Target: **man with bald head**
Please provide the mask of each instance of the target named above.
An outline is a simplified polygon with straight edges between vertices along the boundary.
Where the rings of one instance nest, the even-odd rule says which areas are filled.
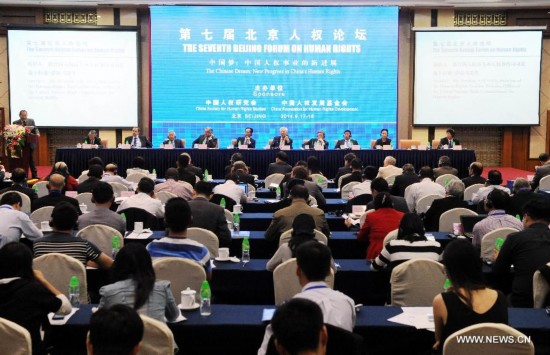
[[[51,174],[47,186],[49,193],[47,196],[44,196],[35,200],[31,204],[31,212],[32,212],[42,207],[51,206],[55,206],[61,202],[67,202],[71,204],[77,211],[79,215],[82,214],[80,210],[78,201],[75,199],[64,195],[62,191],[65,185],[65,177],[59,174]]]
[[[483,167],[482,163],[478,162],[472,162],[469,167],[469,176],[463,179],[462,180],[466,188],[472,185],[477,184],[485,184],[486,180],[486,179],[481,176],[481,175],[483,171]]]
[[[116,164],[110,163],[105,166],[105,170],[103,175],[101,179],[101,181],[109,183],[114,182],[120,183],[127,187],[129,191],[130,190],[134,190],[134,185],[130,182],[118,175],[118,168]]]
[[[162,191],[166,191],[174,194],[178,197],[185,199],[187,201],[191,200],[193,192],[193,186],[189,183],[185,181],[179,181],[178,170],[175,168],[170,168],[166,170],[165,176],[166,182],[155,185],[154,191],[157,193]]]

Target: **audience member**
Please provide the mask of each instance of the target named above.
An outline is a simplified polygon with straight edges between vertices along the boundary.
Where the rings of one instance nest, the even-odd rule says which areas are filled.
[[[148,175],[150,174],[149,170],[145,169],[145,159],[141,156],[137,156],[133,158],[132,163],[132,167],[127,169],[126,172],[126,176],[128,176],[134,173],[140,173]]]
[[[158,218],[164,217],[164,207],[161,201],[155,198],[154,188],[155,186],[154,182],[150,178],[144,177],[139,181],[137,191],[136,189],[136,194],[131,196],[122,202],[117,210],[119,212],[129,208],[139,208],[144,210]]]
[[[199,181],[195,185],[193,193],[193,199],[188,202],[192,215],[190,226],[209,230],[215,234],[218,238],[220,247],[229,247],[231,244],[231,233],[229,230],[224,210],[224,208],[216,204],[209,202],[212,195],[212,184],[203,181]]]
[[[39,270],[32,270],[32,253],[24,244],[13,242],[5,245],[0,251],[0,317],[15,322],[29,331],[32,343],[33,354],[46,354],[46,350],[42,343],[40,329],[49,312],[55,312],[61,315],[69,314],[72,309],[68,299],[58,290],[47,281]],[[6,339],[2,341],[10,341]]]
[[[323,175],[318,157],[314,156],[309,156],[307,159],[307,167],[309,175],[314,174],[316,174]],[[328,142],[325,148],[328,147]]]
[[[351,182],[362,182],[362,172],[363,166],[362,161],[358,158],[354,158],[356,159],[353,159],[350,165],[351,169],[351,175],[344,177],[341,178],[341,182],[339,183],[339,187],[342,188],[344,187]]]
[[[357,157],[354,153],[347,153],[344,157],[344,166],[339,168],[334,180],[335,183],[338,184],[340,178],[344,175],[351,173],[351,169],[350,164],[351,166],[351,161]]]
[[[91,193],[93,189],[97,186],[101,179],[103,174],[103,167],[99,165],[95,164],[90,166],[87,173],[88,179],[84,181],[77,186],[77,190],[78,194],[85,193]]]
[[[546,153],[542,153],[539,155],[539,159],[542,164],[541,166],[536,167],[536,169],[535,174],[531,183],[531,186],[533,190],[537,189],[542,178],[548,175],[550,175],[550,162],[549,155]]]
[[[536,193],[531,190],[531,186],[527,180],[523,178],[516,178],[513,185],[512,195],[508,204],[507,213],[513,216],[519,217],[523,216],[523,205],[527,202],[534,199],[543,199],[540,195]]]
[[[42,207],[49,206],[57,206],[58,203],[63,202],[67,202],[73,206],[79,215],[81,214],[79,204],[77,200],[71,197],[66,196],[62,193],[64,186],[64,177],[59,174],[51,174],[47,186],[49,193],[47,196],[43,196],[31,202],[31,211],[33,212],[38,209]]]
[[[87,265],[95,266],[95,264],[104,269],[110,268],[112,263],[112,259],[104,253],[99,250],[94,244],[86,240],[73,237],[73,231],[76,226],[78,218],[77,212],[72,205],[65,202],[60,202],[55,206],[51,216],[50,225],[53,231],[48,233],[42,238],[35,241],[33,247],[35,258],[50,253],[61,253],[72,257]],[[88,263],[93,261],[93,264]]]
[[[144,246],[138,243],[127,243],[118,253],[110,271],[112,283],[102,287],[99,291],[101,297],[99,308],[108,308],[118,304],[123,304],[132,308],[140,313],[162,322],[172,322],[178,319],[181,314],[170,288],[170,281],[162,280],[157,281],[153,267],[151,257]]]
[[[550,262],[550,231],[548,227],[550,220],[550,202],[546,201],[537,201],[534,200],[527,202],[524,206],[523,222],[524,230],[519,232],[508,235],[500,251],[496,253],[496,260],[493,266],[493,271],[496,277],[504,284],[506,280],[510,278],[510,269],[512,264],[514,267],[513,275],[512,292],[510,298],[512,307],[525,307],[529,308],[533,307],[533,286],[532,284],[534,272],[544,265]]]
[[[116,164],[111,163],[106,165],[103,177],[100,180],[109,183],[114,182],[119,183],[125,186],[130,190],[134,190],[134,186],[133,184],[117,174],[118,168]]]
[[[147,250],[153,259],[164,257],[177,257],[190,259],[195,261],[205,268],[207,274],[207,278],[210,279],[211,271],[210,254],[207,248],[203,244],[187,238],[187,229],[192,219],[191,210],[187,201],[181,198],[172,198],[166,204],[165,224],[168,231],[167,236],[160,239],[156,239],[147,245]]]
[[[477,184],[485,184],[486,180],[486,179],[481,176],[481,175],[483,171],[483,165],[479,162],[472,162],[469,167],[469,176],[465,178],[462,179],[462,181],[465,185],[466,188],[472,185]]]
[[[11,179],[13,183],[11,186],[0,190],[0,194],[10,191],[17,191],[25,194],[30,198],[31,202],[38,198],[37,193],[33,189],[28,187],[26,183],[27,177],[25,170],[21,168],[17,168],[12,171]]]
[[[89,335],[86,342],[88,355],[110,355],[114,354],[121,355],[136,355],[139,353],[144,332],[144,324],[137,312],[129,307],[122,304],[117,304],[108,309],[104,308],[97,310],[91,317],[89,327]]]
[[[155,193],[166,191],[172,193],[178,197],[184,198],[185,200],[189,200],[192,198],[193,186],[185,181],[179,181],[178,172],[176,168],[168,168],[165,174],[166,181],[162,183],[155,185],[154,189]]]
[[[395,177],[394,182],[392,186],[390,191],[393,196],[397,196],[404,197],[405,189],[409,186],[419,181],[419,176],[415,173],[415,169],[414,165],[407,163],[402,167],[403,173]]]
[[[381,252],[372,263],[373,270],[379,270],[387,266],[391,270],[396,266],[406,261],[414,259],[428,259],[440,262],[442,250],[440,243],[434,240],[428,240],[425,235],[425,231],[420,217],[415,213],[405,213],[400,222],[396,239],[391,241],[384,246]]]
[[[187,153],[183,153],[178,156],[177,166],[178,176],[178,181],[184,181],[188,183],[193,186],[194,186],[197,180],[202,180],[202,178],[194,173],[190,168],[190,157]]]
[[[503,182],[501,173],[497,170],[491,170],[488,174],[488,179],[486,180],[485,187],[480,188],[477,193],[473,196],[472,201],[474,204],[478,204],[484,201],[488,194],[495,189],[501,190],[505,192],[510,196],[510,191],[508,188],[501,186],[502,182]]]
[[[254,186],[255,182],[254,176],[250,175],[249,172],[248,168],[244,162],[242,161],[238,161],[233,164],[232,171],[232,173],[236,174],[238,178],[238,183],[243,183],[248,184]]]
[[[389,192],[389,184],[385,179],[381,178],[375,178],[371,183],[371,189],[373,200],[367,204],[367,210],[375,209],[374,200],[378,193]],[[403,197],[395,196],[391,195],[391,199],[394,209],[401,212],[405,213],[409,212],[407,204]]]
[[[431,167],[427,166],[424,166],[420,169],[419,176],[420,181],[409,186],[408,193],[405,194],[405,199],[407,202],[408,207],[411,212],[415,211],[418,200],[426,195],[430,195],[434,194],[444,196],[445,194],[445,188],[442,186],[434,182],[433,171]]]
[[[307,169],[301,166],[297,166],[292,169],[291,175],[291,179],[298,179],[303,180],[303,185],[307,188],[309,195],[315,198],[319,207],[322,207],[326,205],[326,200],[319,185],[311,181]],[[283,189],[285,193],[285,196],[289,194],[288,183],[283,183]]]
[[[247,202],[247,197],[243,189],[237,185],[238,179],[238,175],[235,173],[231,173],[223,184],[216,185],[213,190],[213,194],[220,194],[228,197],[235,201],[236,204],[245,203]]]
[[[378,168],[372,166],[368,166],[363,170],[362,177],[362,182],[352,187],[352,194],[354,198],[360,195],[367,194],[372,194],[371,187],[371,182],[375,179],[378,172]]]
[[[452,167],[451,164],[451,159],[447,156],[444,155],[439,158],[438,165],[438,167],[433,169],[434,178],[436,178],[442,175],[449,174],[453,175],[458,176],[458,170]]]
[[[458,180],[451,180],[445,187],[446,194],[444,198],[434,200],[425,215],[424,224],[427,231],[439,231],[439,222],[442,214],[454,208],[468,208],[468,203],[463,199],[465,187],[462,181]]]
[[[63,176],[65,185],[64,189],[68,191],[76,191],[77,189],[78,181],[71,175],[65,162],[60,161],[55,163],[50,172],[42,181],[48,181],[50,176],[54,174],[58,174]]]
[[[23,203],[21,196],[15,192],[7,192],[1,197],[0,204],[0,219],[2,222],[0,225],[0,248],[11,242],[18,242],[22,234],[24,234],[26,238],[32,241],[43,236],[42,232],[37,228],[25,213],[21,212],[21,208]]]
[[[288,157],[287,153],[283,151],[278,151],[275,157],[275,161],[274,163],[270,163],[267,172],[267,176],[277,173],[284,174],[291,172],[292,168],[288,163]]]
[[[225,166],[224,171],[224,176],[225,176],[229,175],[232,171],[233,166],[235,162],[242,161],[244,160],[242,154],[239,152],[235,152],[237,153],[233,153],[230,158],[229,165]]]
[[[391,176],[397,175],[401,175],[403,172],[402,168],[396,167],[396,160],[394,157],[390,156],[386,156],[385,160],[384,158],[383,166],[378,169],[378,175],[375,177],[381,177],[386,179],[390,177]]]
[[[180,154],[188,157],[188,164],[183,168],[187,168],[186,169],[194,174],[199,177],[200,180],[203,180],[204,178],[203,170],[201,168],[194,165],[193,165],[191,157],[187,152]]]
[[[109,209],[114,200],[114,194],[112,186],[107,183],[99,181],[92,191],[92,201],[95,205],[95,209],[92,210],[85,214],[82,214],[78,219],[78,229],[80,230],[88,226],[97,224],[109,226],[119,231],[124,237],[126,230],[126,223],[120,215]]]
[[[102,159],[101,158],[96,156],[97,157],[92,157],[88,162],[88,167],[92,166],[93,165],[99,165],[103,168],[104,167],[104,163]],[[88,172],[88,170],[85,170],[81,172],[81,175],[79,178],[80,181],[80,178],[82,176],[87,176]]]

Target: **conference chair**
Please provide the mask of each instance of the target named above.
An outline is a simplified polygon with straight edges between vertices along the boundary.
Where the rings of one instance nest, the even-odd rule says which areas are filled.
[[[370,147],[371,149],[375,149],[376,147],[376,141],[377,141],[376,139],[372,139],[370,142]]]
[[[385,237],[383,241],[383,245],[385,246],[392,240],[393,240],[397,239],[399,229],[395,229],[395,230],[389,232]]]
[[[121,233],[117,230],[109,226],[105,225],[98,224],[94,224],[86,227],[77,232],[76,237],[81,238],[87,240],[91,242],[107,255],[112,255],[112,242],[116,235],[118,237],[121,243],[121,248],[123,245],[123,237]]]
[[[353,186],[354,186],[360,183],[361,182],[355,181],[351,181],[353,182],[350,182],[341,188],[341,198],[344,199],[349,199],[350,194],[352,191]]]
[[[419,140],[407,139],[400,139],[399,144],[400,149],[411,149],[412,146],[417,146],[421,144]]]
[[[166,204],[168,200],[169,200],[178,196],[168,191],[161,191],[155,193],[156,198],[160,200],[163,204]]]
[[[109,182],[109,183],[113,189],[114,196],[116,197],[120,197],[122,191],[129,191],[127,187],[121,183],[117,182]]]
[[[159,321],[145,315],[141,314],[140,315],[144,325],[144,331],[139,352],[140,355],[174,354],[176,345],[174,339],[173,333],[164,322]]]
[[[311,174],[310,176],[313,182],[314,182],[320,187],[323,189],[328,187],[328,179],[324,176],[320,174]]]
[[[187,238],[194,240],[204,245],[208,250],[210,254],[211,258],[215,258],[219,256],[219,240],[215,233],[212,232],[212,231],[201,228],[196,227],[192,227],[187,229]]]
[[[223,210],[226,218],[226,220],[228,224],[228,228],[231,230],[233,230],[233,216],[232,212],[230,212],[227,208]]]
[[[18,324],[3,318],[0,318],[0,354],[21,355],[27,355],[32,354],[32,342],[30,334],[28,330]]]
[[[435,179],[435,182],[444,187],[446,187],[450,181],[455,180],[460,180],[458,177],[452,174],[443,174]]]
[[[275,173],[266,177],[264,181],[264,186],[269,189],[272,184],[280,185],[282,181],[284,178],[284,174],[276,173]]]
[[[164,257],[153,261],[153,267],[157,280],[166,280],[170,281],[170,287],[173,295],[177,300],[182,291],[189,287],[191,289],[199,292],[203,281],[206,280],[206,273],[203,267],[197,262],[191,259],[175,257]]]
[[[47,187],[48,183],[47,181],[39,181],[33,185],[33,189],[37,194],[38,198],[46,196],[49,194],[49,191]]]
[[[101,142],[102,148],[108,148],[108,139],[101,139]]]
[[[157,217],[143,209],[137,208],[132,207],[116,212],[122,215],[123,212],[126,219],[126,227],[127,231],[134,231],[134,222],[143,222],[143,228],[148,228],[153,231],[154,230],[163,230],[164,226],[162,220],[157,218]]]
[[[443,287],[446,277],[445,271],[442,264],[432,260],[426,259],[411,259],[395,267],[392,272],[390,280],[391,286],[391,306],[414,307],[431,307],[434,297],[443,291]]]
[[[284,243],[288,243],[291,238],[291,234],[293,230],[293,228],[282,233],[279,240],[279,246],[280,246]],[[326,245],[328,245],[328,238],[320,231],[315,229],[314,231],[315,235],[315,239],[322,243]]]
[[[47,206],[38,209],[31,213],[30,218],[32,222],[36,224],[37,223],[39,224],[44,221],[49,221],[53,210],[55,208],[52,206]]]
[[[87,169],[85,172],[83,172],[77,179],[79,184],[80,183],[81,183],[87,180],[90,177],[87,175],[88,171]]]
[[[546,176],[544,176],[541,180],[540,178],[538,189],[541,190],[550,190],[550,175]]]
[[[435,199],[439,199],[444,197],[445,196],[435,194],[431,194],[421,197],[416,203],[415,210],[417,214],[426,213],[429,208]]]
[[[432,149],[438,149],[439,143],[440,145],[440,140],[438,139],[434,139],[431,141],[431,145]]]
[[[393,174],[395,175],[391,175],[385,178],[385,179],[390,187],[391,186],[395,183],[394,182],[396,177],[401,175],[403,174]]]
[[[95,205],[92,201],[92,193],[86,192],[87,193],[83,193],[79,194],[75,197],[79,204],[83,204],[87,206],[87,211],[90,211],[95,210],[96,206]]]
[[[362,214],[359,221],[359,227],[361,227],[365,222],[365,220],[368,214],[374,212],[375,210],[376,209],[371,209],[366,211]]]
[[[225,208],[231,212],[232,210],[233,212],[233,207],[237,204],[235,200],[232,199],[232,198],[222,194],[213,194],[210,200],[210,202],[214,203],[215,204],[220,205],[222,198],[225,200]]]
[[[279,305],[288,300],[301,291],[302,287],[299,282],[296,272],[297,268],[297,262],[295,257],[284,262],[274,269],[273,276],[275,299],[275,304]],[[334,272],[331,267],[330,274],[326,277],[325,281],[330,288],[334,288]]]
[[[308,204],[309,206],[316,207],[318,206],[317,201],[317,200],[314,196],[310,195],[309,194]]]
[[[460,216],[464,215],[468,215],[475,216],[479,214],[467,208],[454,208],[447,211],[440,215],[439,222],[439,232],[449,232],[447,233],[453,232],[453,223],[461,223]]]
[[[473,199],[473,195],[477,193],[480,188],[484,187],[484,184],[475,184],[468,186],[464,191],[464,201],[470,201]]]
[[[492,338],[495,337],[502,338],[511,336],[516,340],[520,338],[527,340],[526,336],[517,330],[505,324],[497,323],[482,323],[469,326],[451,334],[448,337],[443,345],[443,355],[461,355],[482,354],[491,355],[495,354],[502,355],[533,355],[535,352],[533,342],[529,341],[501,342],[469,342],[459,341],[460,338],[473,336],[472,337]]]
[[[356,196],[351,199],[348,200],[346,204],[345,211],[347,213],[351,213],[353,208],[353,206],[357,205],[362,206],[366,206],[373,199],[371,194],[362,194],[357,196]]]
[[[137,172],[129,175],[127,175],[126,180],[133,183],[138,184],[141,179],[145,177],[145,178],[149,178],[149,175],[142,173]]]
[[[483,260],[487,260],[494,261],[495,242],[497,238],[501,238],[505,241],[509,234],[514,233],[519,231],[513,228],[506,227],[504,228],[500,228],[487,233],[482,237],[481,242],[481,253],[480,255]]]
[[[547,280],[541,272],[541,271],[537,270],[534,274],[533,279],[533,290],[534,304],[534,308],[544,308],[545,304],[547,298],[550,293],[550,285]],[[545,267],[550,269],[550,262]]]
[[[0,199],[7,193],[15,192],[16,193],[20,195],[22,200],[21,212],[23,212],[27,214],[30,214],[31,212],[31,202],[29,197],[25,194],[18,191],[8,191],[0,195]]]
[[[248,192],[255,191],[256,191],[256,187],[255,186],[251,184],[247,184],[248,188]]]
[[[57,253],[49,253],[36,258],[33,261],[33,269],[40,270],[48,281],[57,289],[61,292],[69,299],[69,295],[68,293],[70,280],[72,276],[78,276],[80,287],[80,304],[89,304],[87,288],[87,281],[86,270],[83,264],[78,260],[65,254]]]
[[[343,178],[345,178],[351,175],[351,173],[346,173],[348,174],[345,174],[339,177],[338,181],[337,182],[338,189],[342,188],[341,187],[341,185]]]

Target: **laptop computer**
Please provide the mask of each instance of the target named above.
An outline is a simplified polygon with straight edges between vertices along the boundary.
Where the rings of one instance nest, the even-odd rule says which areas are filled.
[[[244,191],[247,196],[248,194],[248,184],[244,183],[240,183],[236,185],[239,186]]]
[[[463,230],[463,233],[466,237],[471,238],[473,237],[473,229],[475,224],[487,217],[487,215],[477,215],[473,216],[469,215],[461,215],[460,218]]]

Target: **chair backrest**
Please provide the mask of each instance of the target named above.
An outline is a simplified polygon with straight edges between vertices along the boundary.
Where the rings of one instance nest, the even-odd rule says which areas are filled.
[[[169,199],[174,198],[178,196],[168,191],[161,191],[155,193],[156,198],[160,200],[163,204],[166,204]]]
[[[279,246],[280,246],[284,243],[288,243],[288,242],[291,238],[291,234],[293,230],[293,228],[282,233],[279,240]],[[315,239],[322,243],[326,245],[328,245],[328,238],[322,232],[318,230],[314,230],[315,234]]]
[[[319,186],[322,188],[327,188],[328,186],[328,178],[320,174],[311,174],[310,176],[313,182],[314,182]]]
[[[228,227],[231,231],[233,228],[233,215],[228,209],[224,209],[224,212],[226,220],[228,224]]]
[[[317,201],[317,200],[314,196],[310,195],[309,194],[308,205],[311,206],[317,207],[318,206]]]
[[[550,175],[546,176],[545,176],[541,179],[540,179],[538,188],[540,189],[538,190],[550,190]]]
[[[121,196],[121,192],[124,191],[128,191],[128,188],[124,185],[122,183],[116,182],[110,182],[108,183],[112,186],[114,195],[117,197]]]
[[[129,175],[127,175],[126,180],[137,184],[142,178],[147,177],[147,178],[150,177],[146,174],[138,172],[134,173]]]
[[[437,149],[437,148],[439,145],[440,144],[440,140],[438,139],[433,139],[431,143],[432,149]]]
[[[80,183],[81,183],[87,180],[89,177],[86,171],[86,174],[81,174],[77,179],[79,184]]]
[[[134,224],[136,221],[143,222],[143,227],[148,228],[152,230],[163,230],[163,225],[162,221],[152,214],[147,211],[143,209],[137,208],[128,208],[123,210],[116,212],[120,214],[124,213],[126,220],[126,227],[127,231],[134,231]]]
[[[275,299],[275,304],[279,305],[288,300],[301,291],[302,288],[296,275],[297,263],[296,259],[292,258],[284,262],[274,269],[273,276]],[[334,288],[334,272],[331,267],[330,272],[325,281],[330,288]]]
[[[76,236],[77,237],[87,240],[91,242],[107,255],[112,255],[112,241],[114,236],[118,236],[121,243],[121,248],[123,245],[123,237],[119,231],[109,226],[105,225],[97,224],[93,224],[95,225],[90,225],[84,228],[77,233]]]
[[[370,142],[370,148],[373,149],[376,147],[376,141],[377,141],[376,139],[372,139]]]
[[[275,173],[266,177],[264,181],[264,186],[267,188],[269,188],[271,184],[275,184],[280,185],[280,184],[284,178],[284,174],[276,173]]]
[[[46,196],[49,194],[49,190],[47,188],[48,182],[46,181],[39,181],[33,185],[33,189],[36,191],[38,198]]]
[[[406,197],[408,194],[412,185],[410,185],[406,187],[404,191],[404,195],[402,196]]]
[[[209,252],[211,257],[214,258],[219,256],[219,240],[215,233],[209,230],[204,229],[202,228],[192,227],[187,229],[187,238],[194,240],[202,244],[207,248]]]
[[[256,187],[255,186],[251,184],[247,184],[248,186],[248,192],[255,191],[256,191]]]
[[[344,177],[345,178],[351,175],[351,173],[346,173],[348,174],[345,174],[339,177],[338,182],[337,180],[337,184],[338,188],[341,188],[341,184]]]
[[[350,213],[353,212],[353,206],[356,205],[360,205],[365,206],[370,202],[373,200],[372,195],[370,194],[362,194],[352,198],[347,201],[345,211],[346,213]]]
[[[396,177],[401,175],[403,174],[393,174],[395,175],[391,175],[385,178],[385,179],[390,186],[393,185]]]
[[[87,211],[91,211],[96,209],[96,207],[94,203],[92,201],[92,193],[86,192],[87,193],[83,193],[79,194],[75,197],[79,203],[79,204],[83,204],[87,206]]]
[[[364,223],[366,218],[369,213],[375,212],[375,209],[368,209],[370,210],[366,210],[360,217],[359,221],[359,226],[363,226]]]
[[[533,279],[533,290],[534,304],[534,308],[541,308],[545,307],[545,302],[550,292],[550,285],[540,271],[536,270],[534,274]],[[550,267],[550,263],[548,263],[546,267]]]
[[[413,145],[417,145],[416,146],[420,145],[420,141],[419,140],[407,139],[400,139],[399,143],[400,149],[410,149]]]
[[[77,276],[80,284],[80,303],[84,304],[88,304],[87,283],[86,270],[83,264],[76,259],[67,255],[59,253],[49,253],[36,258],[33,261],[33,268],[42,271],[43,275],[51,284],[68,298],[69,283],[72,276]]]
[[[203,281],[206,280],[206,273],[203,267],[196,261],[184,258],[172,257],[159,258],[153,262],[153,266],[157,280],[169,280],[172,293],[177,300],[182,290],[184,290],[188,287],[193,290],[199,292]]]
[[[22,200],[21,212],[23,212],[29,214],[31,213],[31,202],[29,197],[25,194],[18,191],[8,191],[0,195],[0,198],[7,193],[15,192],[16,193],[20,195]]]
[[[46,206],[41,208],[40,208],[31,213],[30,218],[33,223],[40,223],[43,221],[49,221],[53,210],[55,208],[52,206]]]
[[[468,186],[464,191],[464,201],[471,201],[473,198],[473,194],[478,192],[479,189],[485,186],[483,185],[485,184],[475,184]]]
[[[21,355],[27,355],[32,354],[32,342],[30,334],[27,329],[13,322],[3,318],[0,318],[0,354]]]
[[[512,233],[518,232],[518,230],[513,228],[506,227],[504,228],[500,228],[487,233],[482,237],[481,242],[481,258],[485,260],[493,260],[494,258],[495,243],[497,238],[501,238],[506,241],[507,236]]]
[[[424,213],[429,209],[429,208],[435,199],[439,199],[444,197],[445,196],[435,194],[432,194],[421,197],[416,203],[415,210],[417,214]]]
[[[171,354],[174,354],[174,347],[175,343],[173,334],[166,324],[162,322],[149,317],[145,315],[140,314],[144,325],[144,332],[139,353],[141,355]]]
[[[470,215],[474,216],[478,214],[477,213],[467,208],[454,208],[447,211],[440,215],[439,222],[439,232],[453,232],[453,223],[460,223],[460,215]]]
[[[426,307],[431,306],[435,296],[443,291],[443,287],[446,277],[443,265],[435,261],[426,259],[411,259],[395,267],[392,272],[390,280],[391,284],[391,305],[400,306]]]
[[[395,230],[390,231],[385,237],[383,241],[383,245],[385,246],[392,240],[398,239],[397,238],[399,229],[395,229]]]
[[[451,334],[448,337],[443,345],[443,354],[452,355],[488,354],[511,355],[531,355],[535,353],[533,342],[525,340],[529,339],[524,334],[513,328],[505,324],[497,323],[481,323],[469,326]],[[516,342],[501,342],[497,343],[487,342],[470,342],[458,341],[459,337],[468,337],[478,336],[484,338],[503,337],[512,336]]]
[[[108,148],[108,139],[101,139],[101,144],[103,148]]]
[[[210,202],[214,203],[218,205],[220,204],[222,198],[226,199],[225,200],[225,204],[226,204],[225,208],[230,211],[233,211],[233,206],[237,204],[236,203],[234,199],[232,198],[222,194],[213,194],[210,200]]]
[[[435,182],[440,185],[444,187],[451,181],[454,180],[460,180],[458,177],[452,174],[443,174],[436,178]]]
[[[348,199],[349,197],[350,192],[352,192],[352,190],[353,186],[354,186],[360,183],[361,182],[355,181],[351,181],[353,182],[350,182],[341,188],[341,198],[344,199]]]

